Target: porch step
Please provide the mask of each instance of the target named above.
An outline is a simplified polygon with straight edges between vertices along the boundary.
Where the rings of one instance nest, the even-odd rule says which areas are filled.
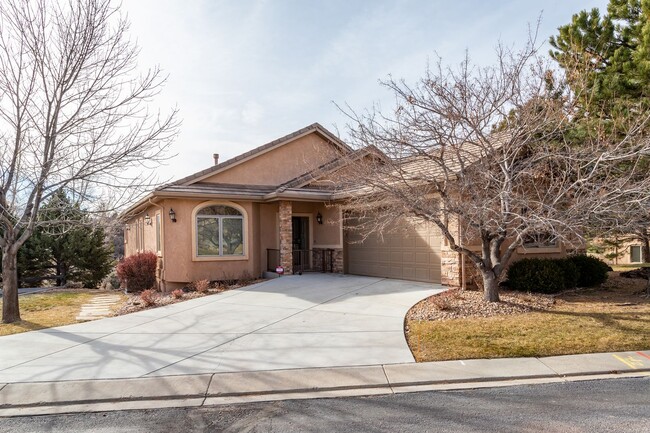
[[[267,271],[266,270],[263,274],[263,278],[266,279],[272,279],[279,278],[280,275],[278,273]]]

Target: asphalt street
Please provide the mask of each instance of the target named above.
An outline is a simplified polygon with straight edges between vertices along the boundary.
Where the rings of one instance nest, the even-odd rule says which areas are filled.
[[[19,288],[18,291],[19,295],[25,295],[43,292],[49,289],[49,287],[44,287],[46,288]],[[2,298],[3,291],[0,288],[0,298]]]
[[[0,419],[0,432],[173,432],[203,431],[208,432],[495,432],[636,432],[650,432],[650,377],[632,379],[617,379],[521,386],[473,390],[401,394],[373,397],[300,400],[182,409],[163,409],[12,418]]]

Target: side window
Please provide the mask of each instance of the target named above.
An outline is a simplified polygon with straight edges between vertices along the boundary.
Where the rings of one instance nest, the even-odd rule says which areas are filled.
[[[160,213],[156,213],[156,251],[161,254],[161,229],[162,231],[161,224],[161,215]]]
[[[525,236],[523,244],[524,248],[528,249],[531,248],[552,248],[558,246],[558,241],[555,237],[548,233],[536,233]]]

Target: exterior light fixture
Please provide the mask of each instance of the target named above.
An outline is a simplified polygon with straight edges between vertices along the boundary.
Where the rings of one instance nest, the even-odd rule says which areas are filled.
[[[148,225],[152,225],[152,220],[148,213],[147,213],[144,218],[145,224]]]
[[[317,223],[322,225],[323,223],[323,218],[320,212],[318,212],[316,216],[316,219]]]
[[[174,212],[173,208],[170,208],[169,212],[169,216],[172,222],[177,222],[175,210]]]

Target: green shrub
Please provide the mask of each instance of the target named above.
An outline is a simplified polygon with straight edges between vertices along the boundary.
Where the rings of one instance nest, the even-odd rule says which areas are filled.
[[[527,258],[513,263],[508,270],[508,284],[513,290],[544,293],[556,293],[565,289],[565,277],[563,271],[563,267],[559,265],[557,260],[533,258],[531,259]]]
[[[576,284],[580,287],[589,287],[599,285],[605,282],[608,277],[608,271],[612,269],[603,261],[597,258],[585,255],[576,255],[568,258],[568,260],[574,264],[577,268],[579,273],[579,278]]]
[[[567,258],[561,259],[555,259],[553,260],[560,268],[562,272],[564,280],[564,289],[573,289],[577,287],[580,275],[579,269],[572,261]]]

